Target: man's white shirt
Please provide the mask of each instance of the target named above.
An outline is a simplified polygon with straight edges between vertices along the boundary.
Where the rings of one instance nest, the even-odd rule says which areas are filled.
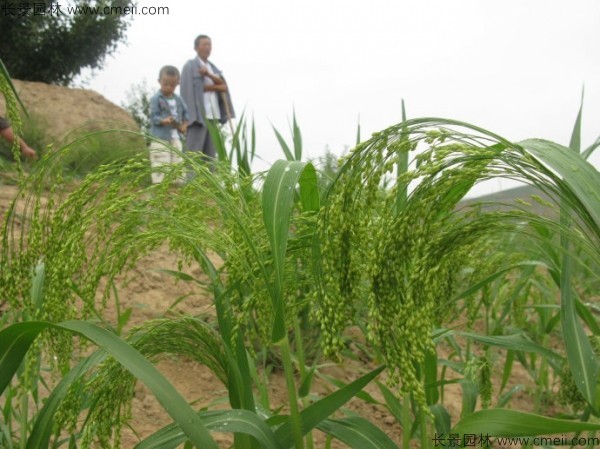
[[[214,91],[209,92],[205,91],[203,94],[205,114],[206,114],[206,119],[215,120],[220,120],[220,112],[218,100],[218,93]],[[202,61],[202,59],[198,57],[201,67],[206,67],[210,74],[215,75],[211,68],[211,65]],[[205,75],[204,80],[204,85],[213,85],[215,84],[211,78]]]

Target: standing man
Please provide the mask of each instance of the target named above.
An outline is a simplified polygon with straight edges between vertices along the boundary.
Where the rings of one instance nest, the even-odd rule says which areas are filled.
[[[234,115],[227,85],[221,71],[208,60],[212,47],[211,39],[206,35],[198,35],[194,41],[194,48],[198,56],[187,61],[182,70],[180,88],[180,94],[188,108],[189,122],[186,135],[187,150],[202,152],[206,157],[215,159],[216,155],[215,147],[210,137],[207,126],[207,121],[224,124]]]

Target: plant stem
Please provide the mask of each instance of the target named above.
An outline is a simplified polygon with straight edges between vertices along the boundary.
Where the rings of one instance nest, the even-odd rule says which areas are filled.
[[[300,324],[299,323],[299,317],[295,315],[294,320],[294,332],[296,343],[296,355],[298,362],[300,377],[302,380],[306,378],[305,358],[304,353],[303,342]],[[313,442],[312,433],[309,433],[306,438],[306,443],[307,449],[313,449]],[[303,407],[309,406],[309,401],[308,397],[301,398]]]
[[[427,413],[422,407],[419,411],[420,424],[421,430],[421,449],[427,449],[430,444],[428,428]]]
[[[28,440],[27,436],[28,424],[28,390],[21,393],[20,428],[20,438],[19,445],[21,449],[25,449]]]
[[[534,410],[536,413],[540,413],[542,408],[542,402],[544,393],[548,390],[548,362],[546,357],[542,357],[540,363],[538,371],[538,377],[536,383],[536,394],[534,404]],[[547,337],[545,334],[542,338],[541,343],[543,347],[548,347]]]
[[[402,417],[403,439],[403,449],[410,449],[411,429],[410,402],[411,404],[410,394],[406,393],[404,395],[402,407]]]
[[[290,418],[292,421],[292,426],[295,444],[295,449],[304,449],[304,443],[302,433],[302,426],[299,414],[298,399],[295,386],[293,366],[292,363],[290,345],[288,336],[287,335],[277,343],[280,348],[281,348],[282,358],[290,407]]]

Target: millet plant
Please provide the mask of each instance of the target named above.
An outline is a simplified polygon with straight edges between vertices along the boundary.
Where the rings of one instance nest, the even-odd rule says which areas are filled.
[[[398,446],[383,431],[362,417],[333,415],[385,369],[382,365],[318,399],[309,395],[319,364],[305,357],[304,333],[317,324],[324,353],[335,358],[344,354],[347,327],[355,323],[365,329],[371,350],[385,365],[388,383],[379,385],[386,405],[402,426],[405,449],[415,437],[421,447],[433,447],[432,428],[439,435],[527,436],[599,430],[598,361],[595,343],[600,333],[589,298],[579,296],[590,289],[579,285],[579,271],[593,274],[600,261],[600,175],[578,152],[579,119],[570,148],[538,139],[513,143],[485,130],[456,121],[436,119],[405,120],[361,143],[346,158],[326,192],[319,192],[319,175],[311,164],[301,162],[301,136],[294,117],[294,153],[287,146],[286,161],[277,161],[266,173],[254,175],[249,170],[256,140],[239,127],[228,153],[222,140],[217,143],[223,164],[211,164],[184,152],[182,164],[161,167],[166,179],[161,184],[148,185],[149,166],[142,155],[96,169],[75,185],[65,183],[57,168],[72,146],[47,155],[22,184],[3,227],[0,282],[1,325],[0,332],[0,389],[3,420],[0,443],[12,447],[91,447],[120,447],[120,428],[130,419],[129,404],[136,380],[147,384],[174,421],[137,445],[141,448],[170,448],[183,443],[201,448],[218,448],[209,431],[232,431],[236,448],[314,448],[312,432],[316,428],[354,448],[393,448]],[[196,263],[208,277],[217,315],[215,324],[191,316],[169,317],[145,323],[121,337],[110,326],[94,324],[88,319],[101,316],[116,276],[134,266],[140,257],[165,242],[181,259],[178,278],[194,282],[183,270]],[[530,366],[541,386],[549,369],[569,386],[570,398],[579,400],[573,414],[563,419],[507,409],[500,398],[492,408],[492,348],[506,351],[505,376],[510,375],[514,359]],[[195,411],[152,364],[167,354],[184,355],[208,367],[227,389],[230,409]],[[556,217],[541,217],[524,204],[500,210],[480,210],[460,202],[478,182],[498,176],[521,180],[538,188],[557,211]],[[560,351],[507,326],[502,306],[509,296],[515,308],[548,306],[556,314],[539,313],[541,326],[563,343]],[[261,348],[269,348],[282,363],[288,399],[285,409],[264,407],[265,378],[257,372],[255,357]],[[458,373],[465,397],[461,417],[451,417],[443,401],[447,369]],[[547,298],[543,305],[530,288],[513,281],[516,272],[532,276],[532,266],[543,279],[551,279],[561,299]],[[58,377],[46,401],[40,401],[41,365],[51,365]],[[484,316],[483,334],[454,324],[462,315],[471,323]],[[83,339],[101,348],[90,356],[73,351]],[[445,359],[436,352],[442,341],[455,348],[456,360]],[[532,243],[515,249],[509,244],[519,236]],[[4,77],[3,93],[11,98],[10,81]],[[498,279],[513,283],[514,288],[498,288]],[[210,253],[220,256],[222,267],[211,262]],[[183,187],[173,187],[183,177],[189,180]],[[15,115],[17,102],[13,99],[9,113]],[[233,154],[243,169],[233,169]],[[435,444],[452,445],[441,437]],[[481,355],[470,348],[482,345]]]

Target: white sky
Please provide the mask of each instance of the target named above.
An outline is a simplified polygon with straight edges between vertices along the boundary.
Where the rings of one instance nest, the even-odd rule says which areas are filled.
[[[354,144],[359,115],[363,140],[374,132],[401,121],[401,102],[404,98],[409,118],[430,116],[458,119],[486,128],[511,140],[540,137],[568,145],[584,84],[583,146],[591,144],[600,134],[600,0],[415,0],[325,1],[307,0],[295,2],[267,0],[198,2],[140,0],[137,6],[169,6],[169,16],[135,16],[127,35],[127,44],[121,45],[87,86],[120,105],[131,86],[146,80],[149,86],[159,88],[156,80],[159,68],[167,63],[180,67],[195,54],[192,43],[197,34],[210,34],[213,44],[211,61],[224,71],[238,115],[243,109],[254,116],[257,128],[258,155],[270,163],[283,156],[269,124],[273,123],[287,138],[293,107],[303,134],[305,158],[322,155],[327,145],[336,155]],[[600,154],[592,162],[599,168]]]

